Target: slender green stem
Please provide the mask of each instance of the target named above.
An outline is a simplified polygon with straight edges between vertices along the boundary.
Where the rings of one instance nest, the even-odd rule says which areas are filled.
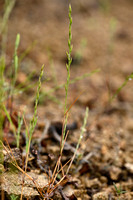
[[[61,147],[60,152],[62,152],[62,149],[65,136],[66,130],[67,121],[68,117],[68,112],[65,116],[65,114],[67,110],[67,106],[68,94],[68,90],[70,82],[70,68],[72,61],[71,53],[72,51],[72,43],[71,45],[72,37],[72,17],[71,15],[72,11],[70,3],[69,5],[69,33],[68,44],[69,52],[68,50],[67,55],[68,63],[66,64],[67,72],[67,81],[65,85],[65,102],[64,113],[65,117],[64,115],[65,118],[64,123],[63,138],[62,136]]]
[[[70,68],[72,61],[71,53],[72,51],[72,43],[71,45],[72,37],[72,19],[71,14],[72,12],[71,5],[69,5],[69,37],[68,42],[69,52],[68,50],[67,55],[68,63],[66,64],[67,72],[67,81],[65,85],[65,90],[66,94],[65,99],[65,104],[64,113],[66,113],[67,109],[67,104],[68,94],[68,90],[70,82]]]
[[[34,112],[32,120],[30,122],[29,133],[29,137],[28,141],[30,141],[26,144],[29,145],[30,144],[32,137],[32,135],[34,131],[37,121],[37,110],[39,99],[41,84],[41,79],[43,75],[44,64],[43,66],[42,64],[40,76],[39,77],[38,86],[36,94],[35,104],[34,108]]]
[[[30,122],[29,129],[30,130],[26,129],[26,157],[25,168],[25,172],[27,169],[28,159],[30,147],[32,137],[37,121],[37,117],[38,119],[37,114],[37,109],[39,101],[40,90],[41,86],[41,81],[43,74],[44,65],[42,65],[40,74],[38,83],[38,87],[37,89],[35,102],[34,111],[33,117]]]
[[[17,34],[15,44],[14,56],[13,63],[13,67],[12,82],[11,91],[11,95],[13,95],[15,85],[17,77],[18,68],[19,62],[18,61],[19,59],[18,58],[17,51],[19,46],[20,40],[20,34]]]
[[[114,95],[110,98],[110,102],[112,102],[117,96],[120,92],[127,84],[127,83],[133,79],[133,73],[132,73],[127,77],[126,77],[125,81],[123,83],[116,91]]]
[[[83,126],[81,127],[81,131],[80,135],[76,148],[73,156],[67,170],[66,174],[68,174],[68,173],[73,162],[79,148],[79,146],[83,137],[83,135],[86,130],[85,128],[87,123],[88,115],[89,110],[87,106],[86,108],[85,117],[84,116]]]

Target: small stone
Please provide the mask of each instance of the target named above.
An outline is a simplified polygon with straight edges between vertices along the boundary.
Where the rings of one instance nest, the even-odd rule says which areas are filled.
[[[13,150],[12,148],[10,152],[8,149],[8,152],[4,152],[4,164],[5,168],[7,168],[14,169],[14,165],[12,164],[13,162],[16,166],[16,162],[21,168],[22,166],[22,156],[20,150],[21,149],[15,148]]]
[[[101,185],[100,181],[96,178],[91,180],[87,178],[85,180],[86,187],[91,188],[100,188],[101,186]]]
[[[110,176],[111,179],[114,180],[118,180],[119,177],[121,173],[121,169],[115,166],[112,166],[109,172]]]
[[[100,192],[95,194],[94,194],[92,199],[95,200],[108,200],[108,193],[106,192]]]
[[[48,179],[47,175],[43,173],[44,174],[36,174],[32,172],[27,172],[24,181],[25,179],[23,186],[23,197],[25,198],[29,197],[28,198],[32,197],[33,198],[37,196],[39,196],[39,194],[36,188],[36,186],[37,184],[38,188],[44,188],[48,183]],[[20,173],[6,172],[2,174],[2,181],[1,186],[2,190],[8,194],[10,196],[12,194],[17,195],[15,196],[20,196],[22,192],[23,175],[23,173],[19,172]],[[36,185],[35,184],[36,182]]]
[[[125,166],[128,171],[133,174],[133,164],[130,163],[126,163]]]
[[[103,183],[107,183],[108,181],[108,180],[105,176],[101,176],[100,179],[101,182]]]
[[[74,190],[72,186],[71,185],[67,185],[63,190],[63,191],[67,197],[71,197],[74,193]]]

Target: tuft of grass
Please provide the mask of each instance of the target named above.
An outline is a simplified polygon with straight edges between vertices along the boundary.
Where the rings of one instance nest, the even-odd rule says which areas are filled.
[[[11,194],[10,197],[11,200],[18,200],[18,196],[17,196],[13,194]]]
[[[113,181],[113,185],[116,192],[116,194],[118,197],[122,194],[126,193],[126,191],[122,190],[121,184],[119,187],[119,189]],[[117,199],[119,200],[119,198]]]

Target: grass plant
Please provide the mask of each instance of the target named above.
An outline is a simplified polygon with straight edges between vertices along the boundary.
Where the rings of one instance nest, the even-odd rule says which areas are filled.
[[[37,110],[39,99],[40,90],[41,86],[41,81],[43,74],[44,65],[42,65],[40,74],[38,84],[36,95],[34,110],[34,113],[29,125],[29,128],[26,129],[26,151],[27,155],[26,156],[26,160],[25,171],[26,171],[28,160],[30,146],[32,137],[37,121],[38,117],[37,114]]]
[[[32,136],[33,133],[37,122],[37,117],[38,119],[37,114],[37,110],[39,99],[41,85],[41,81],[43,74],[44,65],[42,65],[40,74],[38,84],[36,95],[35,104],[34,108],[34,112],[32,120],[30,121],[29,134],[30,138],[28,139],[31,140]]]
[[[13,194],[11,195],[10,196],[11,200],[18,200],[18,196],[17,196]]]
[[[132,81],[133,77],[133,73],[132,73],[128,76],[127,76],[125,80],[122,84],[116,91],[114,95],[110,98],[110,103],[114,100],[123,88],[127,85],[129,81]]]
[[[76,155],[77,155],[77,150],[78,152],[79,146],[80,144],[84,134],[86,130],[86,128],[85,128],[87,123],[88,115],[89,110],[87,106],[86,109],[86,110],[84,119],[83,124],[81,128],[81,132],[80,135],[76,148],[73,156],[67,170],[66,174],[68,174],[69,171],[73,162]]]
[[[116,194],[118,198],[118,200],[120,200],[120,198],[119,198],[121,194],[123,194],[127,192],[123,190],[122,189],[121,184],[118,189],[118,187],[117,187],[115,183],[113,183],[114,188],[116,192]]]

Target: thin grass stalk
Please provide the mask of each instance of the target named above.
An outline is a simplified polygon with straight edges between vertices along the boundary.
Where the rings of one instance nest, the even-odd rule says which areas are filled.
[[[67,81],[65,85],[65,93],[66,91],[65,100],[65,104],[64,113],[66,112],[67,108],[68,91],[69,86],[70,82],[70,68],[72,61],[71,53],[72,51],[72,43],[71,45],[72,37],[72,17],[71,15],[72,11],[70,3],[69,5],[69,35],[68,44],[69,52],[68,50],[67,55],[68,63],[66,64],[67,72]]]
[[[110,99],[110,103],[115,99],[120,92],[127,84],[127,83],[133,79],[133,73],[132,73],[127,77],[126,78],[123,84],[117,89],[115,93]]]
[[[72,51],[72,43],[71,45],[72,37],[72,14],[71,16],[72,10],[70,3],[69,6],[69,33],[68,44],[69,52],[68,50],[67,55],[68,63],[66,64],[67,72],[67,81],[65,85],[65,101],[64,114],[66,113],[67,109],[68,92],[68,90],[70,82],[70,68],[72,61],[71,53]],[[63,117],[65,118],[64,121],[65,122],[64,125],[63,134],[62,138],[61,147],[60,151],[61,151],[65,135],[66,131],[67,120],[68,118],[68,114]]]
[[[3,103],[2,109],[3,107],[3,110],[5,113],[10,124],[12,126],[14,135],[16,140],[17,140],[16,129],[13,123],[10,115],[5,105]]]
[[[66,175],[67,175],[73,162],[78,150],[80,144],[83,137],[83,135],[86,130],[85,128],[87,123],[88,115],[89,110],[87,106],[86,109],[84,120],[82,128],[81,126],[81,131],[79,139],[75,150],[74,154],[70,163],[67,170]]]
[[[14,56],[13,63],[13,72],[12,76],[13,76],[12,80],[12,84],[11,95],[13,95],[13,93],[15,85],[16,82],[18,69],[19,61],[18,57],[17,52],[19,46],[20,40],[20,34],[17,34],[15,44]]]
[[[18,117],[18,122],[17,135],[17,148],[19,148],[19,144],[20,136],[21,128],[23,124],[23,120],[24,114],[21,116],[20,117],[20,113]]]
[[[27,140],[26,145],[26,154],[27,152],[26,158],[25,171],[27,168],[28,159],[29,153],[30,145],[32,137],[37,121],[37,110],[39,99],[40,90],[41,86],[41,81],[43,74],[44,65],[42,65],[40,74],[39,78],[37,91],[36,96],[34,110],[34,112],[32,120],[30,122],[28,133],[26,137],[26,142]]]
[[[29,134],[30,138],[28,139],[31,140],[32,136],[33,133],[37,122],[37,117],[38,119],[37,114],[37,109],[39,101],[40,90],[41,86],[41,81],[43,74],[44,65],[42,65],[40,74],[39,78],[37,91],[36,96],[34,110],[34,112],[32,120],[30,121]]]

